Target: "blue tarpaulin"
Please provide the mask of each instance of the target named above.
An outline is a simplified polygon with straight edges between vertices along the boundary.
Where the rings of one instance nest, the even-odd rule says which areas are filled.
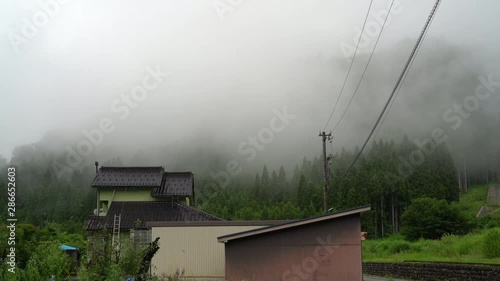
[[[60,247],[62,250],[67,251],[76,251],[80,249],[74,247],[63,244],[61,244]]]

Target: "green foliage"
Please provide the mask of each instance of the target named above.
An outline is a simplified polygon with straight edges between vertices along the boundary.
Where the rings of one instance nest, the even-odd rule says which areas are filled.
[[[130,277],[137,277],[142,260],[147,250],[147,246],[136,245],[128,238],[122,238],[118,251],[111,246],[110,234],[105,231],[96,232],[89,238],[88,251],[87,255],[82,259],[84,261],[78,273],[79,280],[86,281],[102,280],[111,281],[122,281]]]
[[[53,223],[48,224],[42,229],[36,226],[29,224],[18,224],[16,228],[16,256],[18,269],[26,269],[31,258],[32,259],[34,254],[37,250],[39,245],[49,242],[57,241],[58,243],[67,244],[79,248],[83,253],[86,248],[86,241],[83,235],[76,233],[69,233],[64,230],[64,225]],[[0,252],[3,252],[4,249],[8,247],[7,242],[8,229],[4,225],[0,225],[0,237],[2,238],[0,246]]]
[[[477,217],[476,224],[477,222],[477,227],[483,229],[489,229],[493,228],[500,227],[500,213],[498,210],[497,212],[478,218]]]
[[[112,253],[110,237],[108,233],[104,231],[96,232],[91,236],[89,238],[87,255],[82,258],[82,264],[78,273],[79,279],[83,281],[104,280],[114,281],[115,272],[119,272],[118,265],[112,262],[111,257]]]
[[[479,185],[469,186],[468,191],[463,193],[458,204],[461,210],[469,219],[472,225],[474,223],[474,227],[480,229],[488,229],[498,227],[500,227],[500,206],[493,205],[487,202],[487,195],[490,184]],[[476,219],[476,215],[482,206],[487,206],[493,209],[493,211],[486,215]]]
[[[411,247],[409,242],[405,241],[395,241],[390,245],[389,250],[389,252],[393,254],[395,254],[408,251]]]
[[[367,252],[372,254],[377,253],[387,255],[392,255],[409,251],[411,250],[413,246],[410,242],[406,241],[400,236],[392,236],[386,239],[380,240],[374,240],[377,242],[369,241],[367,240],[363,242],[363,253]]]
[[[355,152],[342,149],[340,153],[335,154],[333,163],[330,167],[333,175],[330,179],[329,204],[333,210],[341,210],[368,204],[372,206],[372,211],[362,216],[362,229],[369,232],[371,237],[379,237],[388,233],[396,233],[401,227],[401,215],[414,198],[429,197],[450,202],[458,200],[457,176],[453,161],[445,144],[433,144],[432,154],[426,155],[424,161],[416,165],[404,164],[401,159],[408,161],[411,154],[420,149],[405,137],[401,143],[378,141],[374,142],[372,146],[358,161],[346,178],[339,181],[355,157]],[[281,166],[278,172],[264,165],[262,172],[250,177],[240,176],[231,181],[230,186],[217,186],[211,178],[203,177],[198,181],[198,194],[204,194],[197,207],[225,219],[232,220],[250,219],[254,220],[265,219],[299,219],[321,214],[323,210],[323,164],[321,158],[305,159],[295,167],[291,178],[287,180],[285,170]],[[291,203],[293,208],[286,204]]]
[[[135,245],[128,239],[124,239],[121,244],[120,257],[118,264],[121,274],[127,276],[133,276],[139,271],[140,263],[148,247],[139,245]]]
[[[44,157],[37,155],[29,158],[29,161],[19,161],[14,154],[11,162],[16,164],[18,173],[16,179],[16,185],[24,187],[17,190],[16,203],[18,207],[16,214],[17,220],[28,224],[32,224],[43,228],[47,222],[63,223],[68,221],[73,222],[72,227],[77,227],[76,221],[80,226],[81,233],[83,222],[95,207],[95,189],[90,188],[90,182],[94,174],[90,165],[80,169],[71,170],[71,173],[65,173],[65,177],[58,178],[51,165],[56,159],[48,156]],[[1,209],[0,214],[1,219],[7,217],[7,209]],[[3,206],[7,199],[5,196],[0,196],[0,204]],[[0,188],[4,189],[5,181],[0,181]],[[76,232],[75,228],[66,230],[70,232]]]
[[[445,234],[463,234],[469,231],[470,227],[467,220],[460,211],[457,206],[448,204],[445,200],[438,200],[430,198],[420,198],[412,201],[411,205],[406,209],[402,216],[402,221],[403,227],[401,232],[408,240],[416,240],[420,238],[431,239],[439,239]]]
[[[79,280],[84,281],[104,280],[105,281],[122,281],[125,279],[121,276],[118,265],[113,263],[109,263],[106,269],[106,273],[105,275],[101,275],[97,274],[94,270],[89,268],[85,266],[81,267],[79,271],[78,272],[78,276]],[[94,279],[96,278],[104,278],[102,279]]]
[[[43,242],[37,246],[36,250],[31,256],[24,271],[20,271],[19,274],[21,280],[31,281],[48,280],[51,278],[56,281],[64,280],[69,275],[72,262],[69,256],[64,251],[60,249],[58,242]]]
[[[484,256],[488,258],[500,257],[500,228],[495,228],[490,230],[484,235],[484,236],[482,244],[482,248]]]
[[[487,201],[488,185],[477,185],[475,186],[470,186],[466,192],[464,192],[460,198],[460,206],[463,213],[471,217],[475,217],[480,208],[484,205],[486,205]]]
[[[491,263],[500,264],[500,257],[489,258],[484,256],[483,250],[484,241],[494,239],[493,237],[486,238],[490,230],[483,230],[461,236],[455,235],[445,235],[439,240],[433,240],[421,239],[411,242],[406,241],[403,236],[397,235],[382,239],[367,240],[363,241],[363,261],[370,261],[399,262],[406,261],[423,261],[481,263]],[[491,245],[490,241],[487,245]]]

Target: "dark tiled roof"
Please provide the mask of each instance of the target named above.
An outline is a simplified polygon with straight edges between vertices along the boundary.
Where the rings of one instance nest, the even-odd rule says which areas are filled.
[[[152,195],[154,197],[172,196],[173,195],[189,196],[193,195],[194,183],[194,178],[192,172],[165,172],[163,177],[162,182],[160,187],[153,190]]]
[[[87,221],[86,224],[86,230],[98,230],[104,227],[105,224],[106,226],[107,221],[107,217],[105,216],[98,216],[92,215],[94,216],[89,216]]]
[[[108,228],[112,228],[114,216],[116,214],[121,214],[121,229],[140,228],[146,228],[146,222],[177,221],[221,221],[222,219],[197,209],[174,202],[174,203],[162,201],[154,201],[146,202],[142,201],[138,202],[121,202],[113,202],[105,217],[90,216],[87,222],[87,230],[97,230],[106,225]]]
[[[164,171],[164,167],[101,167],[99,170],[92,183],[92,187],[128,187],[132,186],[141,187],[160,187],[162,180]]]

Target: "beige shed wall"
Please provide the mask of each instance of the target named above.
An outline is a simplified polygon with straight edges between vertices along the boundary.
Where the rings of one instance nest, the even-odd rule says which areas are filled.
[[[153,272],[159,275],[165,274],[169,275],[175,273],[177,269],[185,271],[185,276],[189,280],[223,280],[225,277],[225,259],[224,244],[217,241],[217,237],[233,233],[250,230],[262,227],[267,225],[260,226],[198,226],[188,227],[184,226],[180,227],[152,227],[152,240],[159,236],[160,248],[152,260]]]

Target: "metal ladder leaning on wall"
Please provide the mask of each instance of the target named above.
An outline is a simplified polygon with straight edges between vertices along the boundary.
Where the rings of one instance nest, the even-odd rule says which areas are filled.
[[[120,234],[121,218],[121,214],[115,214],[114,217],[113,227],[112,240],[112,247],[116,248],[115,249],[115,250],[119,250],[120,238]]]

